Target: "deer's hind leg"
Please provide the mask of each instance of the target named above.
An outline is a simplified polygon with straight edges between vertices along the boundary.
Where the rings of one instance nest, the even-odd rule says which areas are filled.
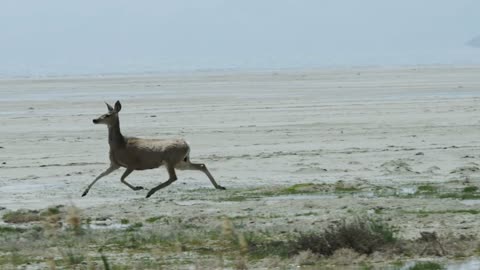
[[[148,193],[146,197],[147,198],[148,198],[156,192],[161,189],[171,184],[177,180],[177,177],[175,172],[175,168],[173,165],[167,164],[167,170],[169,175],[169,179],[165,182],[151,189]]]
[[[205,164],[201,163],[191,163],[188,157],[186,157],[185,160],[177,164],[176,168],[182,170],[196,170],[201,171],[206,174],[209,179],[213,185],[216,189],[225,190],[226,188],[222,186],[217,183],[212,175],[207,168]]]

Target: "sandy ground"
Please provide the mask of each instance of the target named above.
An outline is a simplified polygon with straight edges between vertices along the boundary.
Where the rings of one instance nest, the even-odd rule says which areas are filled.
[[[480,68],[423,68],[323,70],[238,73],[206,73],[108,77],[0,80],[0,207],[5,208],[0,213],[23,208],[36,209],[59,204],[76,205],[89,217],[105,217],[115,223],[122,218],[141,221],[153,216],[176,216],[206,225],[217,226],[219,216],[241,217],[247,228],[287,231],[299,228],[305,230],[356,214],[382,212],[382,217],[399,227],[401,235],[406,238],[417,238],[419,231],[436,231],[442,234],[476,235],[480,224],[477,215],[452,213],[417,216],[406,212],[480,209],[480,201],[449,198],[377,196],[370,191],[384,188],[406,193],[425,182],[449,190],[480,185],[479,157],[480,141],[478,134],[480,99]],[[181,171],[177,182],[148,199],[144,198],[147,191],[132,191],[120,182],[121,169],[99,181],[85,198],[81,197],[83,190],[95,177],[108,167],[107,127],[93,125],[91,120],[107,111],[103,101],[113,102],[120,99],[123,106],[120,118],[123,135],[151,138],[168,138],[180,136],[191,142],[191,160],[205,162],[217,180],[228,191],[216,191],[203,173]],[[230,197],[248,195],[252,190],[265,191],[301,183],[334,184],[339,182],[354,186],[365,192],[343,196],[322,194],[249,198],[236,201]],[[160,169],[132,173],[127,179],[132,184],[151,188],[167,179],[166,170]]]

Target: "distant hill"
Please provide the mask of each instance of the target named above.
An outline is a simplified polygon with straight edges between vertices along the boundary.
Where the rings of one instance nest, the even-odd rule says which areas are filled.
[[[480,48],[480,36],[478,36],[476,37],[471,40],[467,42],[467,45],[478,48]]]

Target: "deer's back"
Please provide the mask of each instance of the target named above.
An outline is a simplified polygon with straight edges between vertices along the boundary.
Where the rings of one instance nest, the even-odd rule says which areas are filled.
[[[189,154],[189,146],[185,140],[181,139],[153,139],[131,138],[126,138],[126,143],[125,147],[113,151],[111,155],[115,162],[121,166],[137,170],[151,169],[159,167],[165,163],[176,164],[184,159]]]

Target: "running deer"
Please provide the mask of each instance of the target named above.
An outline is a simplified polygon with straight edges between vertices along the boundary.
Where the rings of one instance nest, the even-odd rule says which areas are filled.
[[[121,104],[118,100],[113,107],[107,103],[106,104],[109,112],[93,120],[93,124],[106,124],[108,128],[108,140],[110,148],[109,159],[110,157],[110,167],[102,173],[87,187],[82,196],[86,196],[92,186],[101,178],[122,167],[127,168],[121,177],[121,182],[133,190],[140,190],[145,189],[141,186],[133,186],[124,179],[135,170],[140,170],[153,169],[165,165],[169,175],[169,179],[165,182],[151,189],[145,197],[149,197],[159,190],[171,184],[177,180],[175,169],[184,170],[196,170],[204,172],[208,177],[216,189],[224,190],[225,188],[217,184],[215,180],[204,164],[190,162],[189,152],[190,148],[187,142],[182,139],[173,139],[169,140],[159,139],[145,139],[123,136],[120,130],[119,116],[118,115],[121,109]]]

